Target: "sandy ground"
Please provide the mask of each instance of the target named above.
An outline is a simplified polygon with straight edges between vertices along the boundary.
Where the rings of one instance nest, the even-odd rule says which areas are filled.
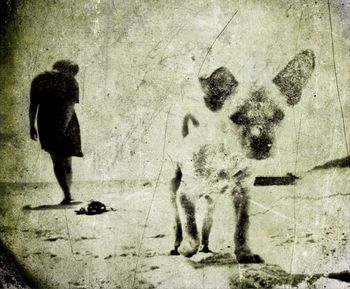
[[[27,289],[31,288],[25,283],[27,282],[24,277],[26,272],[21,272],[17,269],[21,268],[21,266],[15,263],[15,259],[2,243],[0,241],[0,288],[9,289]]]
[[[179,256],[169,256],[173,241],[173,217],[167,184],[144,181],[85,183],[76,183],[74,188],[76,201],[82,202],[71,206],[58,206],[62,194],[56,184],[1,184],[0,230],[2,240],[14,253],[24,268],[34,276],[39,288],[156,288],[163,289],[182,288],[219,288],[350,288],[350,284],[324,277],[329,273],[350,269],[349,219],[350,215],[349,169],[317,170],[306,174],[293,186],[254,187],[251,193],[251,210],[250,243],[253,251],[260,254],[267,262],[262,265],[238,265],[233,254],[233,241],[234,217],[230,199],[224,195],[218,200],[210,242],[214,254],[198,254],[189,259]],[[87,204],[91,199],[100,201],[115,210],[99,215],[77,215],[74,211]]]

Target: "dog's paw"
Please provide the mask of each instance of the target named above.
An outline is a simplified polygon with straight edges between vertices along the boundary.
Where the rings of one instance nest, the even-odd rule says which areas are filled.
[[[246,264],[255,263],[255,264],[264,263],[264,261],[262,257],[256,254],[254,254],[250,252],[243,252],[239,253],[236,253],[236,256],[238,263],[242,264]]]
[[[176,248],[170,251],[170,253],[171,256],[177,256],[181,254],[178,252],[178,248]]]
[[[199,240],[190,238],[192,239],[187,238],[182,241],[180,247],[178,248],[178,252],[182,255],[186,257],[190,257],[197,253],[199,246]]]
[[[213,253],[209,248],[208,246],[204,246],[198,250],[200,251],[198,252],[209,253]]]

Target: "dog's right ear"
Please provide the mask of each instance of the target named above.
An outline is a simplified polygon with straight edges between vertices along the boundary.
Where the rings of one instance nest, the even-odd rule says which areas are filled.
[[[224,67],[220,67],[213,72],[208,78],[202,77],[198,78],[201,85],[202,89],[205,94],[204,99],[206,105],[210,110],[214,112],[220,110],[228,96],[233,93],[235,89],[238,85],[237,81],[228,69]]]
[[[287,103],[293,106],[299,102],[301,97],[302,89],[309,79],[315,67],[315,56],[313,50],[304,50],[295,56],[287,65],[283,70],[278,73],[276,77],[273,78],[273,83],[277,85],[282,93],[287,97]]]

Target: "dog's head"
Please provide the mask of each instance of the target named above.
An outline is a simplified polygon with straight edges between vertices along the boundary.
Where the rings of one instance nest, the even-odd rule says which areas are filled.
[[[243,147],[247,149],[247,156],[256,159],[265,159],[269,157],[271,149],[273,145],[275,133],[275,127],[284,119],[284,112],[271,98],[264,87],[252,87],[243,104],[238,107],[232,108],[229,117],[233,125],[240,127],[241,140]],[[272,80],[272,81],[286,98],[287,105],[292,106],[296,105],[301,99],[302,89],[310,77],[315,67],[315,57],[313,51],[309,50],[304,50],[295,56]],[[239,83],[227,68],[221,67],[213,72],[208,78],[200,77],[199,81],[205,94],[204,99],[207,108],[215,113],[221,110],[224,106],[227,99],[234,94]]]

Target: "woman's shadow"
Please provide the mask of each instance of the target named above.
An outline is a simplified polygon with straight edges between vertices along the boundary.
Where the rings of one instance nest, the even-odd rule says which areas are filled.
[[[45,205],[41,205],[33,207],[30,205],[26,205],[22,207],[22,210],[27,211],[32,211],[51,210],[58,210],[65,209],[73,207],[82,203],[83,202],[78,201],[74,201],[67,204],[59,204]]]

